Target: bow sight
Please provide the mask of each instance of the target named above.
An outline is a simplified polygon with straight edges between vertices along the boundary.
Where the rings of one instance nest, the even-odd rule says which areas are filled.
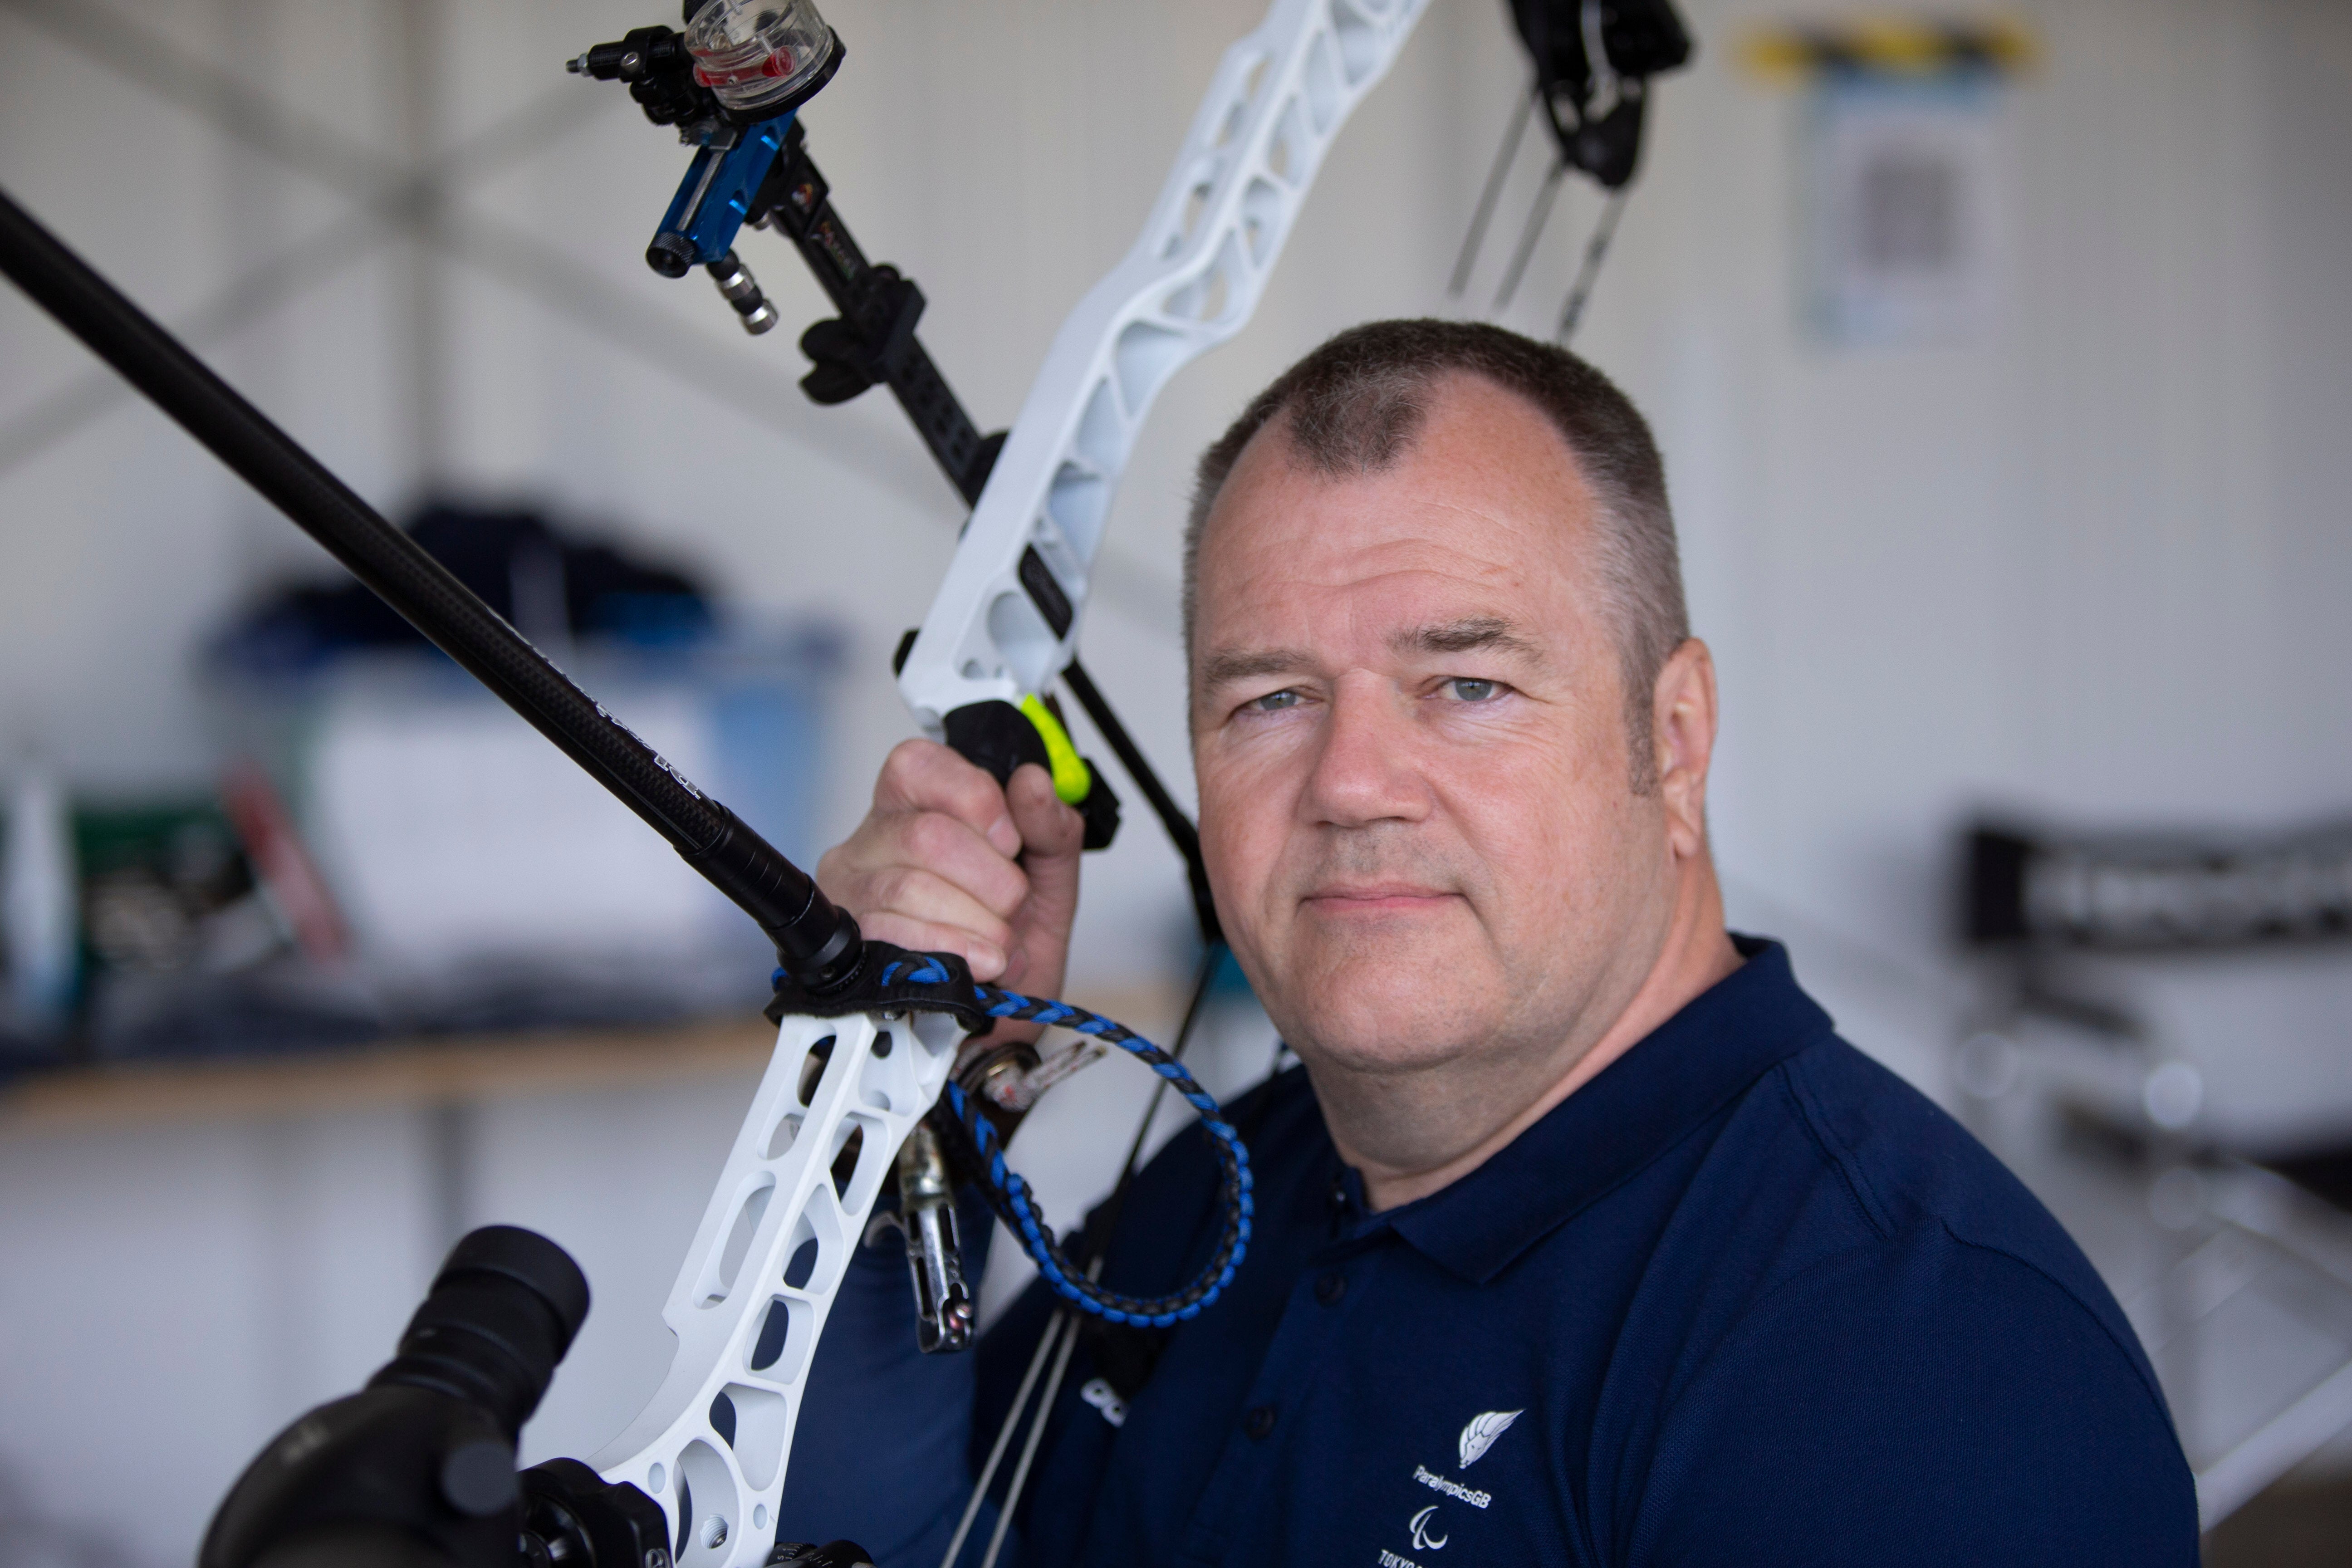
[[[689,6],[686,32],[653,26],[594,47],[568,63],[573,73],[624,83],[653,124],[677,127],[680,139],[698,148],[645,253],[648,266],[665,277],[682,278],[697,264],[704,267],[750,333],[765,333],[779,319],[733,247],[742,226],[776,226],[793,240],[842,316],[810,328],[802,345],[816,365],[801,384],[813,401],[827,405],[847,401],[879,382],[890,385],[961,496],[976,500],[996,447],[980,437],[913,333],[926,303],[919,289],[890,267],[869,264],[828,202],[829,185],[810,157],[796,110],[833,78],[846,48],[806,0],[771,9],[759,0],[704,0]]]
[[[766,331],[775,318],[758,310],[756,287],[743,272],[733,288],[722,268],[738,227],[751,216],[750,199],[766,175],[797,109],[833,78],[845,47],[807,0],[785,0],[781,6],[731,0],[705,0],[689,7],[684,34],[659,26],[634,30],[618,41],[596,46],[567,64],[572,73],[627,82],[632,96],[656,125],[677,125],[681,139],[699,148],[647,251],[647,264],[667,277],[682,278],[694,264],[706,265],[753,333]]]
[[[654,271],[676,279],[700,264],[751,333],[765,333],[778,318],[733,246],[743,226],[772,227],[790,239],[840,314],[809,327],[800,343],[814,366],[800,383],[811,400],[825,406],[848,401],[877,384],[888,385],[954,489],[968,505],[979,500],[1005,436],[982,437],[915,334],[926,300],[919,287],[890,266],[871,264],[830,202],[830,186],[812,158],[796,110],[838,69],[845,47],[808,0],[688,0],[685,32],[649,26],[593,47],[568,64],[573,73],[624,82],[653,124],[675,127],[697,150],[645,254]],[[1024,700],[979,703],[945,718],[945,740],[1003,783],[1024,762],[1046,766],[1060,797],[1084,816],[1087,848],[1107,847],[1119,822],[1117,795],[1076,752],[1050,697],[1028,692]],[[1098,693],[1082,676],[1072,687],[1169,826],[1189,866],[1198,868],[1193,832]],[[1053,574],[1041,559],[1024,563],[1024,580],[1049,619],[1066,628],[1074,612]],[[1203,874],[1192,876],[1204,937],[1215,937]]]

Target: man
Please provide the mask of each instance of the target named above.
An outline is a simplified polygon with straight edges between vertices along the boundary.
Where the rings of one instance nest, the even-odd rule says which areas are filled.
[[[1258,1222],[1247,1259],[1222,1301],[1170,1333],[1082,1339],[1015,1517],[1023,1563],[2194,1563],[2194,1490],[2152,1373],[2114,1300],[2048,1214],[1958,1126],[1835,1036],[1775,944],[1727,934],[1704,824],[1717,700],[1708,649],[1688,636],[1662,467],[1643,422],[1613,385],[1573,356],[1485,325],[1415,321],[1347,331],[1285,374],[1203,458],[1185,563],[1191,727],[1208,873],[1235,956],[1301,1063],[1230,1110],[1255,1163]],[[892,754],[867,819],[819,875],[875,937],[964,954],[978,976],[1055,994],[1077,897],[1079,825],[1034,767],[1003,789],[950,752],[917,741]],[[902,1283],[870,1248],[803,1415],[785,1521],[797,1533],[836,1525],[891,1563],[937,1563],[968,1476],[946,1456],[991,1439],[1052,1305],[1035,1289],[990,1335],[979,1369],[909,1365]],[[1214,1237],[1214,1166],[1202,1134],[1178,1137],[1139,1180],[1108,1248],[1105,1283],[1147,1295],[1180,1285]]]

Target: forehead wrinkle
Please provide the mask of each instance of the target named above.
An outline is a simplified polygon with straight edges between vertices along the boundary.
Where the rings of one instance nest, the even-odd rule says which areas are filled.
[[[1535,664],[1542,661],[1542,651],[1536,643],[1517,634],[1507,620],[1495,616],[1475,616],[1421,626],[1402,628],[1391,634],[1388,643],[1398,653],[1452,654],[1486,650],[1509,655]]]
[[[1582,574],[1572,547],[1561,549],[1553,536],[1561,520],[1524,518],[1487,507],[1415,497],[1411,522],[1396,518],[1372,537],[1336,538],[1318,529],[1277,528],[1241,534],[1231,540],[1232,553],[1202,552],[1210,559],[1200,574],[1204,601],[1242,582],[1319,592],[1374,590],[1386,580],[1446,581],[1526,590],[1546,582],[1573,582]]]
[[[1301,562],[1271,579],[1307,592],[1316,603],[1302,606],[1294,600],[1277,618],[1286,620],[1301,612],[1317,621],[1330,616],[1370,637],[1393,655],[1442,655],[1488,649],[1538,667],[1549,663],[1542,640],[1523,632],[1511,617],[1483,606],[1483,585],[1523,581],[1523,572],[1509,563],[1479,560],[1451,550],[1445,566],[1407,561],[1335,563],[1355,568],[1326,574]],[[1260,644],[1236,639],[1202,653],[1194,668],[1196,684],[1202,689],[1271,675],[1292,675],[1322,668],[1336,647]],[[1369,591],[1379,596],[1402,592],[1427,617],[1383,630],[1362,623],[1388,619],[1362,597]],[[1359,553],[1443,548],[1427,540],[1397,541]],[[1334,628],[1342,644],[1355,640],[1357,634]],[[1464,586],[1472,587],[1468,604],[1462,603]],[[1248,638],[1247,628],[1230,627]]]
[[[1222,587],[1229,581],[1258,590],[1263,600],[1297,607],[1297,594],[1325,599],[1391,592],[1442,592],[1447,584],[1486,590],[1527,585],[1532,574],[1527,563],[1502,552],[1480,552],[1450,541],[1406,535],[1341,547],[1311,541],[1285,552],[1269,542],[1248,563],[1203,575],[1204,583]]]

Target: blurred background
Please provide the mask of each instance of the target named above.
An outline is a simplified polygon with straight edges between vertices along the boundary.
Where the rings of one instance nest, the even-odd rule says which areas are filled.
[[[1711,817],[1736,927],[1780,936],[1846,1034],[1972,1123],[2074,1229],[2141,1328],[2200,1474],[2210,1562],[2341,1562],[2352,1549],[2352,6],[2340,0],[2046,0],[1963,19],[2009,41],[1989,63],[1819,69],[1821,38],[1887,38],[1930,17],[1685,0],[1697,58],[1655,88],[1644,166],[1575,342],[1651,415],[1668,460],[1696,626],[1717,653],[1726,715]],[[0,1563],[184,1563],[222,1489],[270,1433],[380,1363],[450,1240],[491,1220],[542,1228],[583,1261],[598,1304],[525,1443],[525,1460],[593,1450],[644,1403],[668,1359],[658,1309],[765,1058],[757,934],[552,750],[350,593],[324,556],[13,291],[0,290],[0,738],[8,987],[0,1143]],[[964,512],[885,393],[816,408],[793,339],[831,307],[776,237],[739,243],[788,329],[752,341],[702,279],[660,279],[640,259],[685,159],[620,93],[563,74],[567,57],[668,14],[619,1],[0,0],[0,182],[389,515],[406,521],[614,710],[797,858],[846,833],[906,721],[887,656],[927,607]],[[827,0],[849,57],[803,122],[859,241],[921,283],[924,342],[984,430],[1009,422],[1063,313],[1130,245],[1222,50],[1260,19],[1256,2]],[[1602,198],[1571,177],[1507,308],[1494,300],[1545,174],[1530,136],[1465,294],[1446,286],[1528,67],[1495,0],[1434,0],[1415,37],[1338,141],[1252,325],[1161,396],[1117,498],[1084,641],[1097,679],[1186,799],[1176,555],[1192,458],[1265,381],[1336,329],[1380,316],[1480,313],[1549,336]],[[1131,793],[1126,831],[1089,868],[1070,994],[1150,1032],[1171,1027],[1196,958],[1180,861]],[[1058,1217],[1108,1187],[1150,1079],[1113,1063],[1057,1089],[1015,1147]],[[1195,1050],[1213,1092],[1263,1077],[1276,1044],[1244,991],[1224,991]],[[1022,1281],[1001,1247],[988,1302]]]

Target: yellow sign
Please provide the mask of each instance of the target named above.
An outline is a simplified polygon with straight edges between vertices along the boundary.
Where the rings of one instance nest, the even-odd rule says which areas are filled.
[[[1828,77],[1935,77],[1974,74],[2006,75],[2029,68],[2039,59],[2036,41],[2021,22],[2002,18],[1969,19],[1887,14],[1835,20],[1783,23],[1752,29],[1741,41],[1738,55],[1745,68],[1757,76],[1780,84],[1800,84]]]

